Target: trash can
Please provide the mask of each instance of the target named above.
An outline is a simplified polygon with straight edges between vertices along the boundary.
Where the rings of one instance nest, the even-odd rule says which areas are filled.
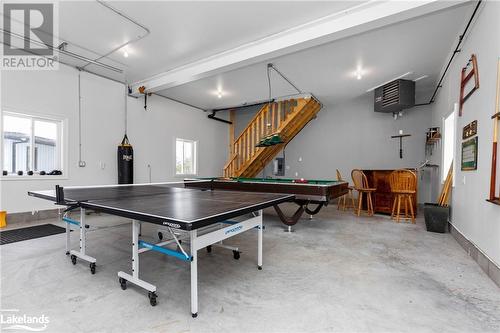
[[[437,204],[431,203],[425,203],[424,208],[424,213],[426,228],[428,232],[445,233],[446,231],[448,222],[449,214],[449,207],[444,207]]]

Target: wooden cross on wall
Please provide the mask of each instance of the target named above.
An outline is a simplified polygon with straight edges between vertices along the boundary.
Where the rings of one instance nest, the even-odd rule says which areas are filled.
[[[391,138],[399,138],[399,151],[400,159],[404,158],[403,157],[403,150],[402,141],[403,137],[408,137],[412,135],[410,134],[401,134],[397,135],[391,136]]]

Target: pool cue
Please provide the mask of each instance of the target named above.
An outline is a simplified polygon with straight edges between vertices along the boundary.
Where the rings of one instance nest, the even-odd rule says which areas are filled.
[[[496,99],[495,113],[492,117],[494,120],[493,143],[492,148],[493,149],[492,154],[492,162],[490,184],[490,200],[495,200],[496,173],[497,163],[497,147],[498,127],[498,123],[500,119],[500,104],[500,58],[498,59],[497,72]]]

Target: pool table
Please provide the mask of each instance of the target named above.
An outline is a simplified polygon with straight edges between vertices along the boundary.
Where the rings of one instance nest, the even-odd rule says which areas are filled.
[[[293,202],[299,206],[293,215],[288,218],[277,204],[274,208],[282,222],[289,227],[297,223],[304,212],[310,215],[315,215],[332,200],[348,193],[348,182],[329,180],[314,180],[294,179],[272,178],[198,178],[196,179],[186,179],[184,183],[185,187],[212,189],[217,189],[248,192],[280,193],[293,194],[294,196]]]

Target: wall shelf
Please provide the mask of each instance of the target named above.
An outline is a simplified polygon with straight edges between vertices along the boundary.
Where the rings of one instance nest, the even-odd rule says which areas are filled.
[[[435,143],[436,144],[438,144],[441,138],[440,128],[438,127],[432,127],[434,128],[429,128],[427,132],[426,133],[426,141],[425,145],[426,151],[426,155],[430,154],[431,156],[433,151]]]

